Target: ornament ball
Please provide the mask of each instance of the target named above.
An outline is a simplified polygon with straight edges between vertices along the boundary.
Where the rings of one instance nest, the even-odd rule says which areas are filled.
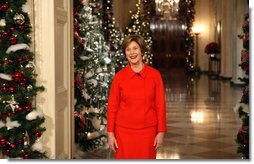
[[[0,137],[0,145],[1,147],[5,147],[7,144],[7,139],[4,137]]]
[[[22,14],[16,14],[13,18],[13,19],[16,24],[21,25],[25,23],[25,16]]]
[[[10,152],[10,150],[8,149],[6,149],[5,155],[9,156]]]
[[[29,159],[30,158],[30,154],[26,152],[25,154],[24,152],[23,158],[25,159]]]
[[[21,82],[23,78],[23,76],[21,72],[14,72],[12,75],[12,79],[16,82]]]
[[[10,36],[9,40],[11,43],[12,44],[16,44],[17,40],[15,36],[11,35],[13,36]]]
[[[10,143],[10,147],[13,149],[17,148],[16,147],[16,145],[12,143],[11,145]]]
[[[42,133],[39,131],[35,133],[35,134],[37,138],[41,137]]]
[[[9,8],[9,6],[7,2],[6,2],[1,5],[3,6],[0,6],[0,11],[6,12]]]

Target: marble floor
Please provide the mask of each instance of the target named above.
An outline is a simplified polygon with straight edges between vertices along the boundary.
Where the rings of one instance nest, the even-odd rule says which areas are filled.
[[[165,94],[167,110],[167,126],[168,130],[165,136],[163,147],[159,148],[157,155],[157,159],[181,159],[185,160],[200,159],[241,159],[240,155],[236,153],[237,145],[235,142],[237,132],[241,125],[241,121],[236,113],[234,112],[234,108],[241,98],[242,94],[242,88],[238,86],[232,86],[229,80],[218,80],[209,78],[208,75],[204,74],[197,76],[188,76],[182,71],[178,69],[174,70],[161,72],[164,81],[165,89]],[[93,152],[82,152],[77,149],[77,154],[76,159],[112,159],[114,154],[105,146]]]

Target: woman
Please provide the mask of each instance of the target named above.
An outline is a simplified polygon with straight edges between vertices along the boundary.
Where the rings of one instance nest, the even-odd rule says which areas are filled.
[[[115,75],[110,89],[110,93],[108,103],[108,111],[107,113],[108,125],[107,129],[108,133],[108,142],[109,146],[115,153],[115,159],[156,159],[156,151],[163,143],[164,134],[166,131],[166,114],[165,109],[164,88],[161,76],[159,72],[145,63],[142,59],[145,49],[144,39],[139,35],[128,35],[123,42],[123,51],[127,59],[129,64]]]

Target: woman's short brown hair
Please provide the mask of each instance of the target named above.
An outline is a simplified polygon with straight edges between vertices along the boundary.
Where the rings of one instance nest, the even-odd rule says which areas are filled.
[[[144,56],[145,50],[146,48],[144,38],[140,35],[136,34],[133,34],[126,36],[123,41],[122,43],[122,47],[124,55],[126,55],[125,52],[125,50],[132,41],[136,42],[140,47],[141,48],[141,52]]]

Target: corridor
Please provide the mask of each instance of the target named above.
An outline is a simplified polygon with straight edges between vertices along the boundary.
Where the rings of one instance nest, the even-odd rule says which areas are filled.
[[[207,75],[193,76],[186,76],[184,72],[178,69],[173,69],[170,71],[162,72],[165,88],[165,95],[167,110],[167,126],[168,130],[165,136],[163,147],[159,148],[157,155],[157,159],[237,159],[241,159],[240,155],[236,153],[237,145],[235,142],[237,132],[241,125],[241,121],[238,116],[234,111],[235,105],[240,101],[242,94],[242,87],[230,86],[230,81],[210,79]],[[114,154],[105,145],[105,147],[93,152],[85,153],[86,152],[77,151],[75,159],[112,159]]]

